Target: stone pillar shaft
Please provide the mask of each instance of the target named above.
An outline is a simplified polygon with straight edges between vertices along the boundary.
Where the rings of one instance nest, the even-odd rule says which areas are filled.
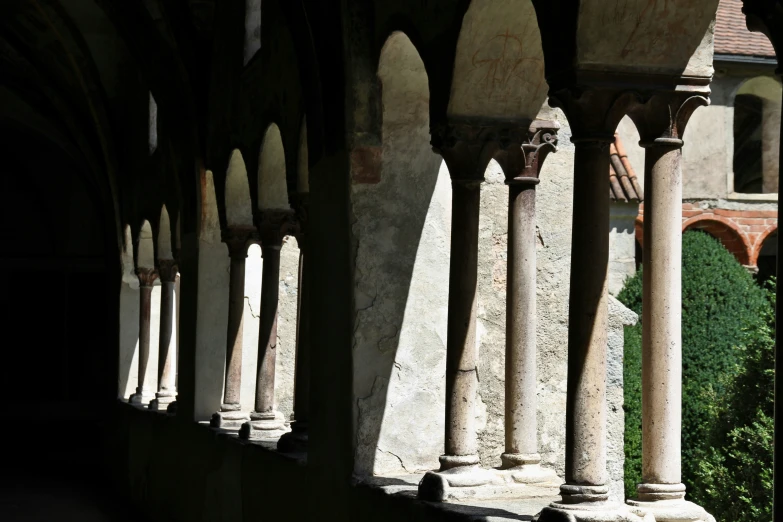
[[[643,432],[642,481],[647,484],[681,484],[681,427],[682,373],[681,322],[682,202],[681,140],[647,145],[645,160],[645,194],[643,298],[642,404]],[[640,488],[640,500],[645,498]]]
[[[533,178],[530,183],[509,183],[508,243],[507,307],[506,342],[505,454],[527,456],[527,460],[538,461],[537,437],[536,312],[536,247],[535,243],[536,225],[536,184],[538,180]],[[511,462],[503,465],[517,465],[523,462]]]
[[[296,355],[294,385],[294,404],[293,421],[291,425],[292,431],[282,436],[278,445],[279,449],[283,451],[302,451],[306,449],[308,437],[310,394],[310,285],[309,278],[306,274],[309,269],[306,265],[308,259],[306,239],[299,239],[300,252],[298,274],[298,286]]]
[[[150,349],[151,311],[151,295],[154,282],[157,277],[157,272],[155,269],[141,268],[136,270],[140,283],[139,336],[138,347],[139,345],[138,360],[138,379],[137,390],[130,398],[130,402],[136,404],[146,403],[152,392],[145,388],[145,380],[149,361]]]
[[[242,251],[231,251],[228,309],[226,366],[225,375],[224,395],[221,409],[228,411],[241,409],[240,404],[242,362],[243,348],[243,335],[245,296],[245,274],[247,251],[243,247]]]
[[[607,195],[609,164],[608,148],[610,140],[575,140],[574,195],[569,311],[567,395],[566,426],[566,484],[561,488],[564,502],[568,502],[570,496],[577,500],[602,500],[606,498],[606,417],[607,295],[607,274],[609,247],[609,199]]]
[[[478,228],[480,205],[480,181],[470,181],[452,180],[452,215],[447,343],[445,455],[441,457],[442,469],[478,463],[478,450],[475,420],[475,406],[478,389],[478,353],[475,336],[476,324]]]
[[[176,396],[176,353],[177,349],[176,338],[174,334],[175,300],[175,288],[178,269],[174,260],[161,260],[159,272],[161,285],[159,344],[158,375],[158,390],[155,398],[150,404],[150,409],[157,410],[166,409],[161,407],[172,403]]]
[[[278,302],[279,294],[280,245],[262,245],[263,266],[260,317],[259,352],[254,414],[251,418],[257,417],[265,419],[269,416],[274,417],[275,404],[275,374],[277,339]]]

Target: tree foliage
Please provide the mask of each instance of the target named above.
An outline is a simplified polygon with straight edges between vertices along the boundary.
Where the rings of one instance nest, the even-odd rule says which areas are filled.
[[[727,396],[727,387],[739,373],[742,351],[735,348],[744,342],[749,331],[758,332],[762,315],[770,308],[765,293],[755,282],[753,278],[717,240],[702,232],[686,232],[683,236],[682,293],[683,414],[682,435],[682,459],[683,481],[689,489],[691,500],[704,502],[709,500],[699,486],[704,486],[705,461],[715,458],[713,448],[720,416],[715,398]],[[625,357],[626,472],[626,495],[635,496],[635,486],[641,479],[641,326],[626,328]],[[618,299],[641,316],[642,304],[642,270],[626,283]]]

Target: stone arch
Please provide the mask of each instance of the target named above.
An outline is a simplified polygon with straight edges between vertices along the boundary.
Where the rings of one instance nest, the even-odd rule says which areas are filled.
[[[478,117],[511,120],[533,120],[546,99],[548,87],[544,77],[544,58],[540,33],[535,10],[530,0],[518,2],[497,2],[493,0],[473,0],[464,17],[457,45],[448,111],[449,117]]]
[[[227,170],[225,185],[225,195],[226,223],[228,227],[253,227],[253,218],[252,205],[246,166],[241,151],[235,148],[231,153]]]
[[[153,233],[149,221],[144,220],[138,235],[138,243],[136,259],[136,268],[155,268],[155,253]]]
[[[354,384],[356,440],[355,471],[360,474],[391,474],[436,468],[443,446],[445,351],[451,194],[448,171],[429,145],[429,81],[424,64],[416,48],[405,33],[393,32],[382,47],[377,73],[382,99],[382,142],[375,172],[367,176],[354,176],[351,191],[351,209],[355,219],[354,230],[356,239],[354,365]]]
[[[777,234],[778,230],[777,224],[769,226],[763,233],[758,236],[755,243],[752,248],[751,259],[750,265],[757,266],[758,259],[761,252],[764,247],[766,242]]]
[[[750,266],[750,254],[751,250],[747,238],[737,226],[732,222],[719,216],[696,216],[689,219],[683,223],[682,228],[683,232],[690,230],[701,230],[718,239],[725,248],[734,255],[737,260],[744,266]]]
[[[162,207],[159,222],[157,242],[157,259],[173,260],[174,256],[172,239],[170,218],[165,203]]]
[[[280,129],[275,123],[271,123],[267,129],[264,136],[259,157],[258,178],[258,206],[259,210],[282,209],[289,209],[286,173],[285,153]]]
[[[299,138],[299,144],[297,160],[297,193],[309,193],[309,159],[307,139],[307,122],[306,117],[303,117]]]

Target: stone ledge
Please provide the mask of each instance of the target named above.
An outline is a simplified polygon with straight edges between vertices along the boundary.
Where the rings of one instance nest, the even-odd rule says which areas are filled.
[[[479,520],[489,522],[501,522],[521,520],[530,520],[553,501],[559,500],[560,496],[521,499],[473,500],[458,502],[427,502],[417,498],[418,484],[424,474],[412,474],[390,477],[357,477],[354,481],[360,513],[365,514],[365,509],[372,510],[366,513],[385,511],[384,519],[393,520],[466,522]],[[366,520],[374,520],[368,516]]]

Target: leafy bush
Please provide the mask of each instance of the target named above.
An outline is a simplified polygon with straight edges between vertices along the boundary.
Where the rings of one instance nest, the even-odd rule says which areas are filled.
[[[726,395],[726,386],[738,372],[739,351],[734,348],[743,341],[747,328],[754,329],[768,304],[763,290],[756,285],[752,277],[717,240],[702,232],[686,232],[683,236],[682,296],[683,404],[682,447],[683,480],[695,502],[707,500],[697,486],[701,482],[703,462],[714,454],[711,448],[719,416],[714,398]],[[641,326],[626,329],[625,360],[626,467],[625,471],[626,495],[635,496],[635,484],[641,482],[641,392],[641,345],[640,338]],[[617,298],[641,316],[642,286],[642,273],[641,269],[626,285]]]
[[[709,457],[701,461],[695,486],[713,513],[720,513],[723,520],[749,521],[772,520],[773,468],[774,365],[775,332],[774,311],[775,296],[773,279],[768,295],[770,305],[761,312],[760,323],[752,325],[746,332],[744,343],[738,350],[740,359],[736,376],[726,384],[726,395],[715,397],[717,423],[713,432]]]

